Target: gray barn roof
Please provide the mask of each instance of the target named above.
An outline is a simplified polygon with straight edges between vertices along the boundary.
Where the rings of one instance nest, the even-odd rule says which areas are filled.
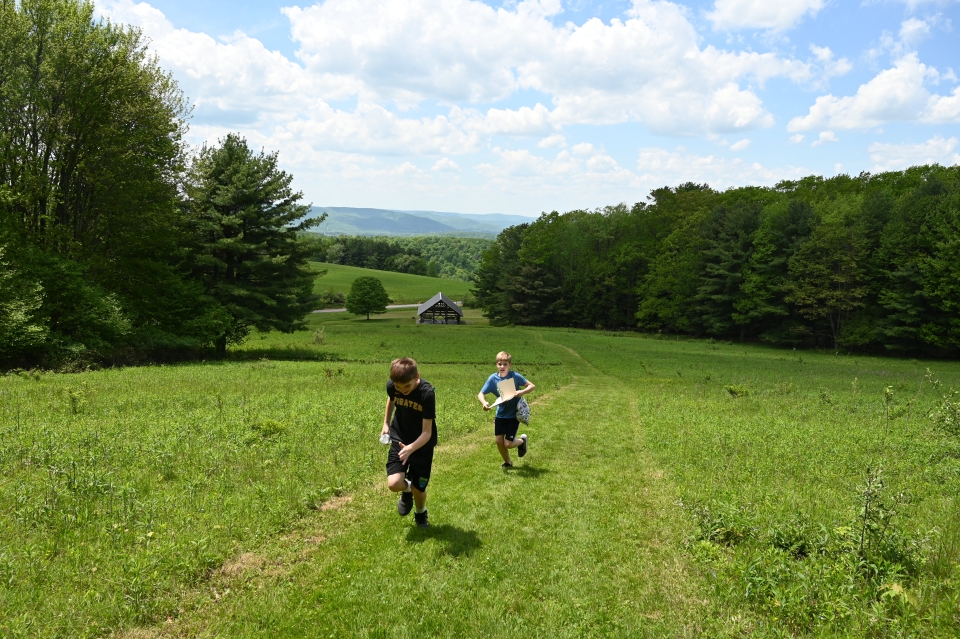
[[[462,310],[451,300],[441,292],[439,292],[429,300],[418,307],[417,311],[417,315],[421,315],[440,301],[444,302],[448,307],[455,311],[458,315],[463,316]]]

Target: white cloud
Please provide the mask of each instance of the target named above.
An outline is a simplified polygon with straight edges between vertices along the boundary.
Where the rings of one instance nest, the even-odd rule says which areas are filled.
[[[538,137],[550,133],[556,129],[555,125],[551,123],[551,113],[543,104],[537,103],[533,108],[525,106],[515,110],[490,108],[484,116],[475,113],[465,114],[468,120],[464,125],[467,130],[478,131],[487,134],[506,134],[518,136],[534,136]]]
[[[686,134],[770,126],[773,120],[752,89],[742,87],[740,82],[786,76],[795,81],[808,81],[814,76],[808,63],[753,52],[731,53],[708,47],[701,49],[699,36],[678,5],[650,0],[635,0],[625,19],[613,19],[608,24],[594,18],[579,26],[571,23],[556,26],[552,20],[562,9],[560,0],[525,0],[497,10],[477,0],[329,0],[308,8],[286,8],[294,38],[301,46],[298,55],[312,74],[356,91],[360,97],[374,101],[391,100],[406,108],[429,99],[451,102],[495,102],[526,88],[550,95],[555,107],[548,120],[551,125],[641,121],[657,132]],[[546,128],[547,120],[533,112],[536,123]]]
[[[801,134],[796,134],[790,137],[790,139],[791,143],[796,144],[802,143],[805,138],[805,136]]]
[[[954,123],[960,122],[960,87],[953,89],[952,94],[948,96],[934,95],[930,96],[928,100],[927,106],[921,117],[922,122],[931,124]]]
[[[561,150],[553,160],[532,153],[527,149],[507,150],[496,148],[492,151],[500,158],[497,164],[484,163],[475,168],[489,178],[492,184],[502,186],[507,184],[533,186],[553,185],[568,188],[578,185],[597,185],[601,184],[626,185],[636,185],[636,176],[619,165],[613,157],[587,143],[575,145],[571,151]]]
[[[935,124],[960,121],[960,94],[956,88],[952,95],[946,96],[929,93],[924,82],[939,79],[938,71],[920,62],[916,53],[911,53],[897,60],[893,68],[882,71],[867,83],[860,86],[855,95],[840,98],[830,95],[818,97],[806,116],[793,118],[788,124],[788,130],[793,132],[827,128],[848,129],[864,129],[895,121],[909,121]]]
[[[954,137],[946,139],[938,135],[925,142],[918,144],[898,144],[872,143],[869,148],[870,158],[875,164],[874,171],[879,172],[884,171],[901,170],[910,166],[937,163],[948,166],[960,164],[960,153],[956,152],[958,145],[958,139]]]
[[[704,156],[689,152],[682,146],[672,151],[660,148],[646,148],[640,149],[637,165],[640,181],[655,186],[672,185],[690,181],[709,184],[713,187],[719,189],[746,184],[774,184],[784,179],[797,178],[807,173],[804,169],[791,166],[779,169],[769,169],[758,163],[748,163],[739,158],[729,159],[713,155]]]
[[[278,52],[267,50],[259,41],[239,32],[218,41],[206,34],[175,28],[160,11],[145,3],[135,3],[131,0],[109,0],[97,6],[98,10],[113,21],[139,26],[150,39],[150,47],[159,57],[163,67],[174,70],[179,80],[199,109],[207,107],[237,112],[293,113],[303,106],[301,101],[314,99],[332,86],[318,82],[299,65],[291,61]]]
[[[449,173],[453,172],[460,173],[460,167],[453,161],[446,157],[444,157],[436,162],[431,169],[438,172],[444,172]]]
[[[825,0],[716,0],[713,10],[706,15],[717,29],[735,30],[742,29],[764,29],[780,31],[794,27],[808,14],[814,16],[825,5]]]
[[[751,141],[748,139],[743,139],[730,146],[731,151],[740,151],[746,149],[750,145]]]
[[[564,135],[560,134],[554,134],[543,139],[536,145],[540,148],[562,148],[566,146],[566,139]]]
[[[830,131],[825,131],[820,133],[818,139],[814,141],[811,145],[811,147],[816,147],[826,143],[834,143],[839,142],[839,138],[834,132]]]
[[[922,20],[915,18],[910,18],[901,23],[901,27],[899,33],[901,41],[906,45],[914,47],[924,40],[930,35],[931,29],[931,23],[934,20]]]
[[[832,50],[828,47],[820,47],[811,43],[810,49],[822,67],[818,84],[825,84],[830,78],[844,75],[854,68],[851,62],[845,58],[834,60]]]

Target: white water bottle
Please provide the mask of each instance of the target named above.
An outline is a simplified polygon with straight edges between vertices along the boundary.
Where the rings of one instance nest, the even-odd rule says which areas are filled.
[[[387,445],[391,443],[391,439],[389,433],[384,433],[380,436],[379,440],[381,444]]]

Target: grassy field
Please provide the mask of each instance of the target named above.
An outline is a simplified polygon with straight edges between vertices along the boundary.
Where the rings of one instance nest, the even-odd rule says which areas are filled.
[[[363,276],[371,276],[380,279],[394,304],[408,304],[425,302],[438,292],[442,292],[455,301],[464,299],[472,285],[468,282],[377,270],[335,264],[317,263],[310,263],[315,270],[327,269],[327,274],[316,279],[315,293],[330,291],[348,294],[354,279]]]
[[[253,336],[225,362],[103,371],[72,375],[20,374],[0,381],[0,637],[327,637],[529,636],[582,637],[955,637],[960,631],[960,506],[960,439],[932,419],[944,402],[925,375],[928,367],[946,388],[960,388],[960,364],[788,351],[705,341],[662,341],[633,334],[488,326],[470,310],[466,326],[417,326],[404,310],[368,321],[343,314],[312,315],[309,332]],[[437,390],[439,446],[428,501],[433,528],[423,532],[395,514],[395,497],[384,488],[384,449],[377,443],[388,361],[411,354]],[[514,353],[516,369],[536,383],[529,454],[510,472],[501,471],[489,421],[474,396],[501,348]]]

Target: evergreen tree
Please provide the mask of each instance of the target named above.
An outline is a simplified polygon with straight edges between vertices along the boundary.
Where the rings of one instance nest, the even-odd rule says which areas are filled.
[[[364,276],[352,281],[350,292],[346,299],[346,308],[348,312],[357,315],[366,315],[366,319],[370,320],[370,314],[386,314],[386,306],[391,301],[381,281],[374,277]]]
[[[645,277],[636,290],[639,300],[636,317],[639,326],[647,329],[686,332],[694,331],[697,321],[695,302],[703,260],[701,249],[701,228],[717,202],[717,193],[705,185],[687,183],[672,189],[659,189],[653,193],[658,214],[667,216],[673,220],[671,233],[659,244],[656,257]]]
[[[523,244],[523,238],[530,228],[529,223],[505,228],[490,247],[483,252],[473,280],[475,287],[472,291],[476,297],[478,306],[484,310],[484,314],[493,321],[506,322],[513,322],[517,316],[513,304],[522,301],[512,288],[513,274],[518,273],[520,268],[519,253]]]
[[[942,182],[935,178],[930,182],[921,184],[902,196],[892,205],[887,224],[882,228],[880,244],[874,258],[875,265],[873,287],[876,291],[876,303],[879,313],[874,323],[875,339],[891,350],[906,351],[925,345],[935,345],[938,341],[935,328],[937,311],[922,266],[925,259],[933,253],[935,240],[928,229],[934,220],[940,197],[947,190]]]
[[[926,297],[930,300],[931,310],[918,334],[923,345],[936,347],[940,354],[960,349],[960,180],[956,176],[940,199],[936,208],[928,218],[928,226],[924,233],[928,239],[927,243],[931,248],[929,255],[921,255],[919,262]]]
[[[786,201],[775,202],[765,207],[761,215],[760,225],[753,238],[753,251],[744,273],[740,296],[734,303],[732,317],[735,322],[760,332],[762,339],[779,343],[797,343],[801,335],[799,329],[803,328],[797,317],[792,316],[790,305],[786,301],[786,287],[790,281],[789,261],[809,235],[813,226],[813,210],[809,203],[800,199],[792,198]]]
[[[743,295],[742,288],[744,273],[753,249],[753,236],[759,223],[760,203],[739,201],[731,205],[720,205],[712,211],[702,234],[703,255],[704,263],[696,299],[704,330],[710,335],[725,336],[735,328],[734,312],[737,303]],[[745,338],[741,329],[740,339]]]
[[[309,206],[298,204],[303,194],[291,190],[292,176],[277,168],[277,154],[253,153],[241,136],[229,134],[218,147],[205,147],[192,164],[188,186],[188,221],[194,233],[194,275],[203,283],[206,294],[219,303],[229,314],[216,339],[217,354],[223,357],[227,343],[242,341],[251,328],[289,332],[304,327],[304,315],[315,308],[317,296],[312,293],[316,273],[307,266],[308,248],[297,241],[297,233],[322,222],[323,217],[309,219],[297,224],[309,211]]]

